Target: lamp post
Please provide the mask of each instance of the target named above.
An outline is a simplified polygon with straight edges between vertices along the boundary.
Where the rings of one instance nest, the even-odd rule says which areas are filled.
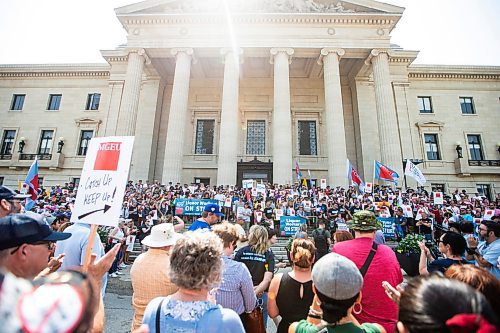
[[[64,145],[64,137],[60,137],[59,140],[58,144],[58,148],[57,153],[61,153],[62,151],[62,149]]]
[[[457,157],[459,158],[463,158],[462,150],[463,152],[463,150],[460,144],[461,144],[458,140],[456,143],[456,147],[455,149],[457,153]]]
[[[19,143],[19,148],[18,153],[21,153],[22,155],[25,145],[26,145],[25,140],[26,140],[25,137],[21,137]]]

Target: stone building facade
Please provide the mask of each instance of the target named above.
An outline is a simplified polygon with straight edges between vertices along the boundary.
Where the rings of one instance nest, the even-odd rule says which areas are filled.
[[[40,174],[46,186],[79,180],[89,138],[96,136],[135,135],[130,179],[156,180],[186,183],[235,184],[246,178],[288,183],[295,181],[295,163],[314,179],[326,179],[330,185],[347,185],[346,160],[350,160],[364,179],[372,181],[374,159],[380,161],[403,175],[403,159],[415,160],[430,184],[450,190],[466,188],[473,192],[478,187],[494,196],[500,183],[498,113],[500,97],[500,67],[411,65],[419,53],[391,45],[390,34],[403,14],[403,8],[370,0],[333,1],[329,0],[206,0],[148,0],[116,9],[117,18],[128,33],[127,43],[112,50],[101,51],[105,64],[0,65],[0,181],[7,185],[14,185],[23,178],[33,159],[38,154]],[[414,187],[416,183],[408,178],[407,185]]]

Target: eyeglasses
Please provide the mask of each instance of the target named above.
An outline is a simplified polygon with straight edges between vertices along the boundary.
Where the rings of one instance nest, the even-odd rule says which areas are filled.
[[[39,241],[41,242],[29,243],[26,244],[30,245],[43,245],[47,246],[47,247],[49,251],[52,250],[54,243],[55,242],[47,241]],[[20,245],[10,252],[10,255],[12,255],[18,251],[22,245]]]
[[[478,228],[479,232],[480,231],[488,232],[489,230],[488,229]]]

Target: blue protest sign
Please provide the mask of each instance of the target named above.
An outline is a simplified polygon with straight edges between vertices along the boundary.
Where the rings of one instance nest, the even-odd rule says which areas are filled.
[[[280,219],[280,224],[281,236],[294,236],[297,231],[299,230],[300,226],[306,222],[306,219],[296,216],[281,216]]]
[[[378,220],[383,223],[383,228],[382,230],[386,239],[396,239],[395,226],[395,218],[391,217],[389,218],[385,218],[377,217],[377,221]]]
[[[175,199],[175,215],[184,215],[199,216],[203,213],[204,207],[208,204],[218,204],[217,200],[203,199]]]

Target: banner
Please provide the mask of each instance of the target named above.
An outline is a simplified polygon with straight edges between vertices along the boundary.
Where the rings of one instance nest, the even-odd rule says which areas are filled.
[[[299,230],[300,226],[306,222],[306,219],[296,216],[281,216],[280,221],[280,225],[281,235],[284,236],[294,236],[297,231]]]
[[[89,144],[88,149],[79,183],[77,195],[71,219],[73,223],[79,222],[90,224],[112,226],[117,226],[128,177],[133,146],[134,141],[134,137],[125,136],[127,137],[96,137],[91,139]]]
[[[201,216],[205,206],[208,204],[217,204],[218,202],[217,200],[207,199],[176,199],[175,204],[175,215],[199,216]]]
[[[411,177],[417,181],[421,186],[425,184],[426,180],[424,176],[417,166],[413,164],[410,160],[406,160],[405,175],[407,175]]]
[[[392,217],[385,218],[377,217],[377,221],[378,219],[383,225],[382,232],[383,232],[386,239],[396,239],[395,226],[395,221],[396,219]]]

